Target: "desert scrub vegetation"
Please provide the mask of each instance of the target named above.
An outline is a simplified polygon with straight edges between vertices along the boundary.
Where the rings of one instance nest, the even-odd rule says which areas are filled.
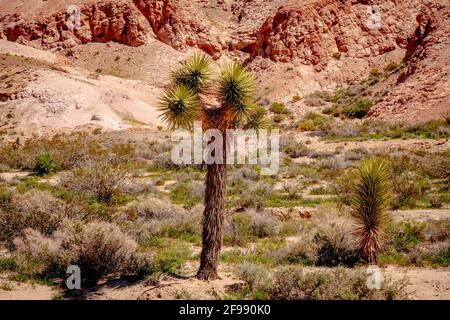
[[[177,238],[183,238],[194,242],[199,243],[201,232],[201,206],[195,206],[188,210],[178,205],[171,204],[167,199],[161,199],[150,196],[137,202],[126,206],[115,219],[122,227],[128,233],[142,245],[150,243],[162,237]]]
[[[260,267],[249,264],[244,264],[235,269],[239,278],[245,282],[247,286],[246,290],[246,298],[283,300],[395,300],[408,299],[410,295],[406,288],[408,283],[406,280],[394,281],[388,277],[383,280],[380,290],[374,289],[369,289],[367,285],[368,276],[365,269],[355,269],[351,270],[342,268],[338,268],[334,270],[305,270],[302,268],[294,266],[287,266],[279,268],[270,272]]]
[[[308,156],[311,152],[311,150],[304,143],[295,141],[288,141],[287,139],[283,139],[280,147],[281,151],[282,151],[291,158],[296,158]]]
[[[7,201],[4,200],[0,205],[0,240],[5,241],[11,246],[13,239],[27,228],[32,228],[46,235],[52,234],[59,226],[65,216],[70,212],[70,208],[62,201],[58,199],[48,192],[36,190],[31,190],[23,194],[11,193]]]
[[[122,165],[115,165],[110,161],[104,159],[103,161],[95,162],[86,162],[83,167],[77,167],[65,175],[61,180],[60,185],[68,190],[77,193],[86,195],[101,203],[109,203],[113,200],[115,196],[118,196],[123,185],[127,173],[126,168]]]
[[[57,170],[59,164],[58,163],[50,153],[46,152],[41,152],[43,153],[39,153],[36,157],[36,163],[34,168],[33,171],[37,176],[43,176],[48,174]]]
[[[249,209],[244,212],[237,212],[230,215],[225,226],[224,239],[224,243],[241,246],[246,244],[250,241],[260,238],[270,238],[278,235],[280,228],[277,220],[273,215],[266,211],[258,211],[253,209]]]
[[[450,234],[450,226],[449,221],[431,221],[423,222],[405,221],[397,223],[392,223],[388,226],[386,231],[387,235],[386,243],[382,253],[379,258],[379,263],[383,265],[390,264],[394,264],[404,266],[415,265],[421,267],[425,266],[440,267],[445,267],[449,266],[450,260],[450,244],[448,241]]]
[[[16,266],[17,271],[30,277],[64,277],[67,266],[72,265],[78,265],[82,271],[83,280],[89,285],[94,284],[103,277],[110,276],[137,274],[144,271],[149,264],[145,257],[138,252],[138,247],[135,241],[122,232],[116,225],[104,222],[91,222],[86,224],[66,220],[61,225],[51,236],[46,236],[37,230],[26,229],[21,236],[15,238],[14,242],[16,249],[15,254],[17,255]]]
[[[408,139],[412,138],[435,139],[448,138],[450,135],[450,125],[445,120],[435,120],[420,124],[393,123],[377,120],[365,119],[361,122],[354,122],[346,120],[338,120],[325,122],[315,127],[322,135],[322,139],[331,140],[341,140],[345,141],[352,140],[369,140],[392,139]]]
[[[273,103],[272,103],[269,109],[272,112],[276,114],[289,114],[291,113],[289,109],[286,107],[284,103],[279,102],[275,102]]]

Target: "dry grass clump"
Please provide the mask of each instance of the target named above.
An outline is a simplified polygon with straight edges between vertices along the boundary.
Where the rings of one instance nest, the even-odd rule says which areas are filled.
[[[19,259],[17,268],[19,272],[28,268],[26,261],[34,261],[36,265],[33,276],[45,276],[56,277],[63,276],[69,265],[79,265],[82,278],[88,284],[96,284],[102,277],[135,274],[145,269],[147,261],[138,251],[136,242],[121,231],[116,225],[103,222],[91,222],[86,224],[66,220],[52,236],[46,236],[37,230],[26,229],[23,235],[15,239],[16,254],[27,259]]]
[[[368,275],[365,269],[348,269],[338,268],[334,270],[306,271],[301,268],[293,266],[288,266],[277,269],[271,274],[247,265],[236,269],[238,274],[242,280],[246,281],[254,297],[256,292],[258,292],[258,297],[263,297],[276,300],[393,300],[408,299],[410,295],[406,288],[408,284],[407,280],[394,281],[387,277],[383,279],[380,290],[370,289],[367,284],[368,282]],[[258,278],[253,277],[250,272],[257,270]]]

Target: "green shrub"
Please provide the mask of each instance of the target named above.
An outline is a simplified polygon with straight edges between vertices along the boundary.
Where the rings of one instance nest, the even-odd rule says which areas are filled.
[[[274,103],[272,103],[269,110],[274,113],[279,114],[290,114],[291,112],[287,108],[284,103],[276,102]]]
[[[365,117],[367,113],[373,105],[373,101],[366,99],[358,99],[358,100],[347,106],[343,108],[343,114],[349,118],[354,119],[352,118],[356,118],[361,119]]]
[[[11,202],[13,195],[11,191],[5,186],[4,185],[0,185],[0,208],[6,206]]]
[[[2,257],[4,258],[0,258],[0,272],[5,271],[14,271],[16,268],[16,262],[13,257]]]
[[[39,176],[43,176],[48,174],[57,170],[58,166],[58,162],[54,159],[53,155],[47,152],[43,152],[38,154],[35,159],[37,161],[33,170],[34,174],[38,175]]]
[[[393,62],[392,62],[387,65],[386,64],[385,71],[390,72],[397,72],[402,68],[402,64],[397,63]]]

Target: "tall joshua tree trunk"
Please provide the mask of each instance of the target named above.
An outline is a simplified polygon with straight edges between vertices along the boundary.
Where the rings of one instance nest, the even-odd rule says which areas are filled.
[[[219,278],[218,273],[218,264],[219,256],[222,244],[222,239],[224,220],[224,205],[226,186],[226,164],[214,164],[216,163],[207,166],[205,193],[205,207],[202,220],[203,231],[202,234],[202,247],[200,267],[196,277],[202,280],[211,280]]]
[[[186,128],[191,129],[195,121],[201,121],[203,130],[216,128],[222,132],[222,139],[226,130],[237,127],[258,129],[264,126],[263,116],[254,101],[255,88],[253,79],[248,69],[240,63],[232,62],[222,67],[215,86],[210,80],[213,74],[212,61],[210,57],[203,55],[195,55],[187,60],[172,73],[172,83],[161,99],[159,108],[163,113],[159,116],[173,128]],[[223,161],[208,162],[205,184],[205,208],[202,220],[202,247],[200,268],[197,274],[198,279],[207,280],[219,278],[218,273],[218,261],[221,248],[224,223],[224,206],[226,186],[226,137],[223,141]]]

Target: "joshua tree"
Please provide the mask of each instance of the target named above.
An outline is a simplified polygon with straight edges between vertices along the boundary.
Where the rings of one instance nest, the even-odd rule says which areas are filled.
[[[172,82],[162,98],[160,106],[162,120],[166,122],[171,128],[192,128],[193,121],[201,121],[203,130],[219,129],[223,137],[222,155],[218,155],[223,161],[207,165],[207,171],[205,181],[205,207],[202,220],[202,242],[201,263],[197,275],[199,279],[205,280],[218,278],[218,259],[222,244],[226,182],[226,130],[230,129],[250,127],[256,129],[263,125],[262,113],[254,103],[254,93],[255,89],[253,79],[248,69],[238,62],[230,62],[222,67],[217,77],[213,77],[212,60],[206,55],[194,55],[181,64],[172,74]]]
[[[388,209],[390,198],[390,188],[389,173],[386,162],[378,158],[373,158],[362,162],[359,169],[359,181],[354,190],[352,215],[356,222],[355,233],[358,239],[359,250],[363,257],[365,257],[369,263],[376,263],[378,254],[381,250],[384,233],[383,229],[389,220]]]

